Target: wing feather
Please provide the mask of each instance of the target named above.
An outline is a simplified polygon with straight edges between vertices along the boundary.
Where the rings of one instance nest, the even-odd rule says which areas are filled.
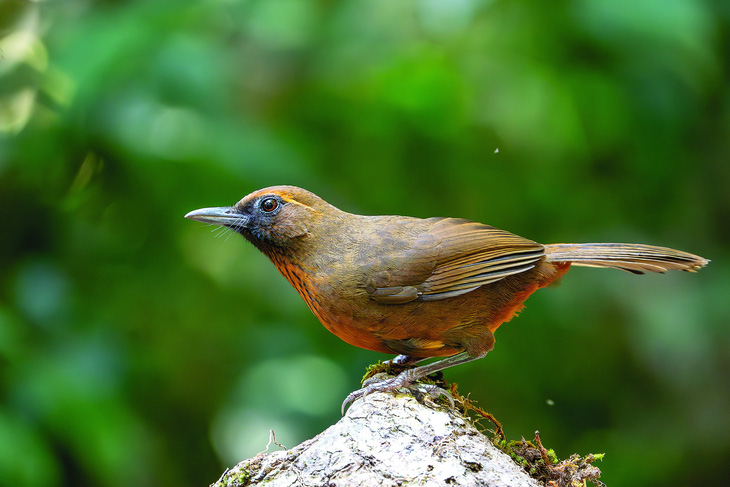
[[[458,296],[472,291],[484,285],[496,282],[508,276],[521,273],[533,268],[539,260],[544,257],[544,247],[540,244],[499,229],[468,220],[446,218],[423,220],[429,239],[423,239],[431,244],[423,253],[432,259],[428,274],[419,276],[418,282],[396,282],[392,279],[383,286],[376,286],[370,294],[371,298],[379,302],[392,304],[408,302],[415,300],[430,301]],[[407,253],[411,256],[419,255],[419,249],[410,248]],[[399,275],[410,276],[409,270],[405,269]],[[406,266],[411,265],[407,258],[400,264]],[[418,269],[423,269],[423,262],[416,262]]]

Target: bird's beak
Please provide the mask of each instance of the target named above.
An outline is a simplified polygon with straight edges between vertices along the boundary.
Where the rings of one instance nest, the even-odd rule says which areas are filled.
[[[233,207],[216,207],[212,208],[205,208],[192,211],[186,214],[185,218],[198,221],[222,226],[235,227],[240,228],[245,227],[248,222],[248,217],[239,213]]]

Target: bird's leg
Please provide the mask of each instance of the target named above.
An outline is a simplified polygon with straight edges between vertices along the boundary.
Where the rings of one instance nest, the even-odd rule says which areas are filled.
[[[397,365],[409,365],[417,363],[421,361],[426,360],[426,358],[419,358],[408,355],[401,354],[388,361],[392,364]]]
[[[458,365],[482,358],[487,355],[487,351],[473,356],[466,352],[462,352],[457,354],[435,362],[403,371],[398,376],[388,379],[373,383],[367,384],[362,388],[351,393],[346,397],[342,405],[342,415],[347,405],[358,399],[374,392],[391,392],[407,386],[433,373]]]

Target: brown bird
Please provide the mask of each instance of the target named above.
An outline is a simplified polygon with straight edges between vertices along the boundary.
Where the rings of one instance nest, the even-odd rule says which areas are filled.
[[[395,360],[400,363],[412,363],[428,357],[448,357],[406,371],[394,378],[370,385],[349,395],[342,407],[360,396],[376,391],[395,390],[437,371],[484,357],[494,346],[494,330],[515,315],[534,291],[551,283],[565,274],[571,265],[615,268],[638,274],[671,270],[695,271],[710,262],[696,255],[663,247],[637,244],[601,243],[544,245],[493,227],[465,219],[449,218],[418,218],[399,216],[361,216],[342,211],[310,192],[294,186],[275,186],[253,192],[231,207],[205,208],[187,213],[186,218],[227,227],[242,235],[267,256],[304,299],[311,310],[328,330],[351,345],[384,353],[400,354]]]

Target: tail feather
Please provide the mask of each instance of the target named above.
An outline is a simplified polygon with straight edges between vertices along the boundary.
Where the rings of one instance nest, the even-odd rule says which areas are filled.
[[[663,273],[669,270],[679,270],[693,272],[705,266],[710,261],[696,255],[668,248],[639,244],[609,243],[586,243],[584,244],[553,244],[545,246],[545,253],[547,262],[569,262],[573,265],[595,267],[604,267],[620,269],[637,274],[643,274],[647,272]]]

